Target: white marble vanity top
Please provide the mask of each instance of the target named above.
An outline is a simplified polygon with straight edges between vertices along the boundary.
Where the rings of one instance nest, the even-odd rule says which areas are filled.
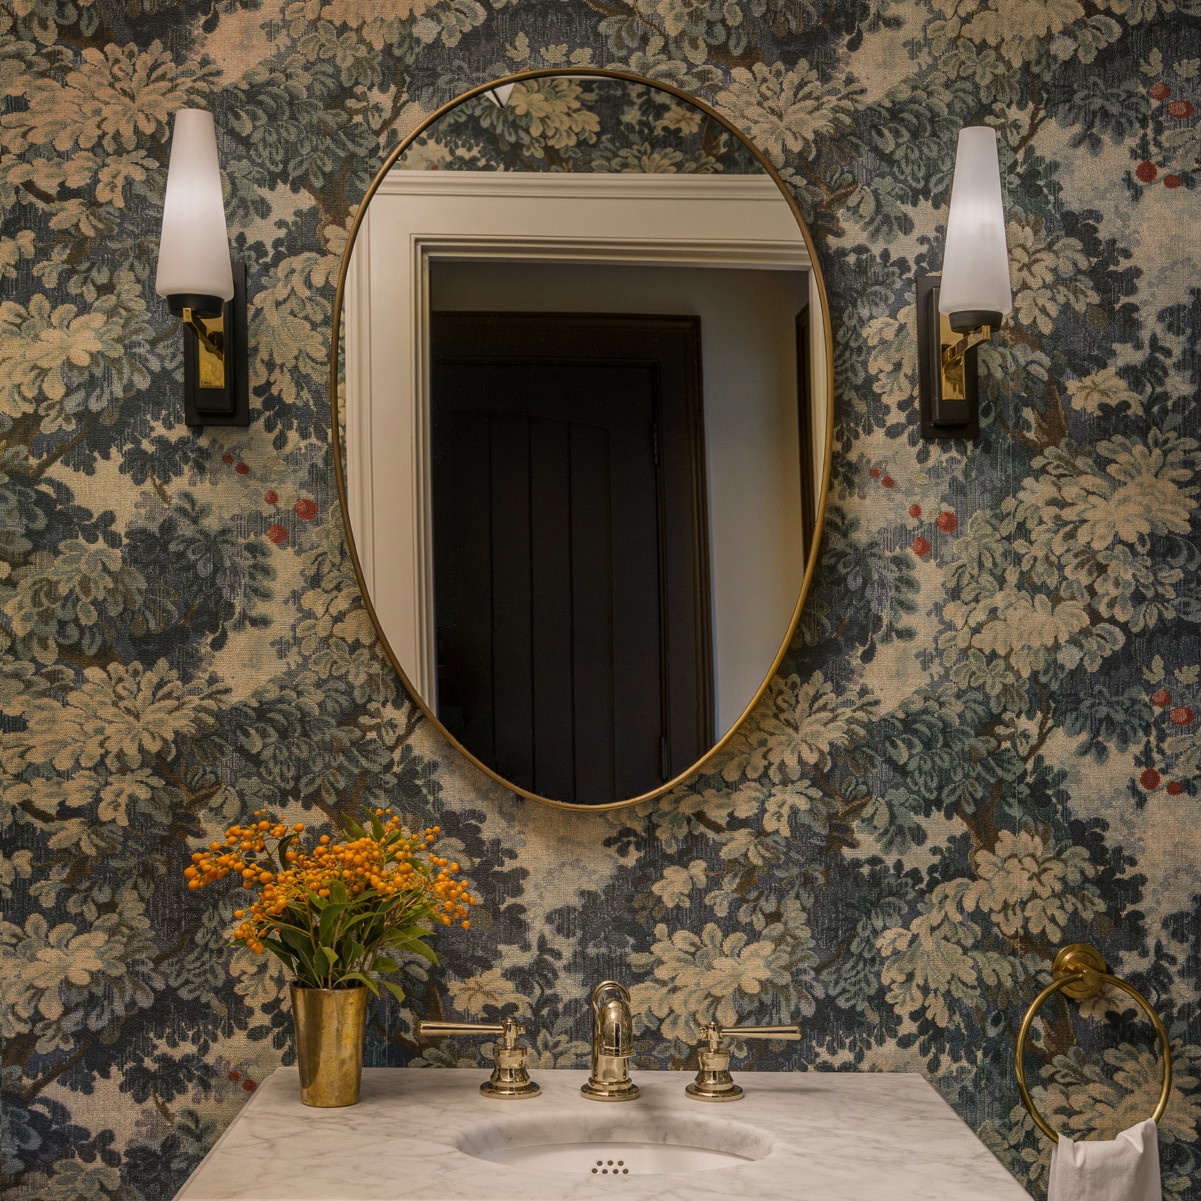
[[[591,1101],[578,1094],[587,1071],[532,1071],[543,1095],[518,1101],[487,1100],[477,1090],[487,1073],[470,1069],[364,1069],[361,1103],[342,1109],[316,1109],[300,1104],[296,1069],[282,1069],[269,1076],[177,1195],[177,1201],[582,1201],[617,1196],[629,1201],[1030,1201],[1026,1193],[921,1075],[900,1073],[741,1072],[734,1075],[747,1093],[740,1101],[718,1104],[693,1101],[683,1094],[692,1072],[631,1072],[643,1095],[622,1104]],[[702,1134],[705,1145],[759,1158],[732,1166],[686,1174],[596,1175],[582,1162],[579,1174],[487,1162],[466,1152],[509,1144],[558,1142],[565,1126],[592,1139],[621,1137],[634,1142],[679,1141],[681,1132]]]

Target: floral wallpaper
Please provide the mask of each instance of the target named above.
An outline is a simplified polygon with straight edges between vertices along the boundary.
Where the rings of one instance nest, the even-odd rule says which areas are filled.
[[[1034,1196],[1045,1188],[1048,1150],[1020,1104],[1010,1064],[1016,1026],[1061,943],[1087,938],[1154,1003],[1172,1037],[1176,1076],[1160,1135],[1165,1197],[1201,1198],[1201,608],[1199,524],[1201,1],[1189,0],[417,0],[397,5],[356,0],[0,0],[0,760],[4,776],[0,870],[0,1032],[5,1099],[0,1188],[15,1201],[157,1201],[170,1197],[265,1076],[292,1055],[283,977],[272,961],[225,946],[236,898],[182,887],[188,856],[236,819],[264,806],[301,821],[379,803],[440,823],[483,900],[471,931],[447,934],[441,969],[412,969],[411,1010],[384,999],[371,1015],[368,1063],[475,1064],[478,1047],[416,1043],[413,1017],[528,1015],[541,1067],[587,1062],[587,989],[611,976],[633,987],[640,1066],[684,1066],[699,1019],[803,1022],[802,1043],[748,1048],[748,1067],[921,1071]],[[465,766],[421,720],[381,656],[351,574],[332,479],[324,377],[334,279],[352,208],[396,139],[460,90],[526,66],[617,65],[697,93],[746,131],[775,163],[809,217],[832,298],[838,414],[829,509],[814,588],[789,659],[740,737],[695,780],[654,803],[598,814],[563,813],[519,800]],[[217,114],[235,253],[249,265],[252,426],[191,432],[182,423],[180,339],[152,284],[171,112],[205,106]],[[923,444],[917,437],[914,278],[937,267],[956,130],[977,121],[1000,132],[1016,308],[985,363],[984,429],[978,443]],[[1147,1022],[1121,1000],[1045,1010],[1028,1052],[1039,1107],[1061,1131],[1108,1136],[1151,1113],[1161,1072]],[[498,115],[519,140],[524,121],[546,120],[568,146],[587,132],[546,88],[537,104]]]
[[[411,144],[397,164],[399,168],[610,173],[763,174],[761,166],[742,143],[704,111],[666,91],[625,80],[569,76],[515,82],[498,105],[490,93],[465,100],[440,117]]]

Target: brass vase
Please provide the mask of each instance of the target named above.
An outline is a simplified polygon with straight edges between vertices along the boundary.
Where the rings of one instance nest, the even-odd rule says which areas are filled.
[[[341,1107],[357,1103],[359,1096],[364,1038],[367,989],[363,986],[341,989],[325,989],[304,987],[292,982],[291,994],[302,1103],[318,1107]]]

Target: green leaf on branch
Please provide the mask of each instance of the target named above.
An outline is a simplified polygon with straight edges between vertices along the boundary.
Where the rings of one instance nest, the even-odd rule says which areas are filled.
[[[295,964],[296,956],[285,944],[278,939],[267,937],[262,938],[263,946],[277,956],[296,975],[296,969]]]
[[[285,870],[287,862],[286,857],[287,850],[296,837],[296,833],[292,833],[285,836],[278,844],[275,850],[275,857],[278,867],[281,872]]]
[[[339,918],[349,906],[349,902],[343,901],[326,905],[322,911],[318,926],[317,941],[322,944],[330,944],[333,940],[333,933]]]
[[[390,946],[412,952],[425,958],[435,966],[439,966],[439,961],[433,949],[429,946],[418,936],[399,932],[397,936],[391,937],[387,941]]]
[[[350,980],[357,980],[369,988],[373,995],[378,996],[379,990],[377,982],[364,974],[360,972],[350,972],[341,978],[343,981]]]
[[[297,976],[302,974],[313,980],[317,980],[323,973],[316,968],[311,942],[300,932],[286,927],[280,927],[280,937],[295,957],[303,969],[303,973],[297,969]]]

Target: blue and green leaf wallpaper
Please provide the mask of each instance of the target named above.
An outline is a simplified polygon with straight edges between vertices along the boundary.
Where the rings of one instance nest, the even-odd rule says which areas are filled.
[[[381,1000],[370,1018],[368,1064],[476,1064],[476,1046],[417,1044],[414,1017],[527,1015],[542,1068],[587,1063],[587,990],[605,977],[627,981],[637,1005],[638,1066],[684,1067],[699,1015],[752,1022],[802,1021],[802,1042],[751,1051],[754,1068],[922,1072],[1034,1197],[1044,1193],[1049,1148],[1021,1106],[1010,1063],[1017,1026],[1063,942],[1089,940],[1152,1001],[1170,1032],[1177,1075],[1160,1133],[1165,1197],[1201,1199],[1201,237],[1201,0],[0,0],[0,815],[0,1026],[4,1104],[0,1189],[14,1201],[167,1201],[271,1070],[292,1060],[285,981],[276,962],[226,947],[235,895],[182,887],[189,854],[259,807],[311,822],[370,803],[441,824],[483,901],[472,928],[442,937],[443,967],[411,972],[411,1009]],[[336,275],[354,208],[385,154],[429,113],[466,88],[527,67],[617,66],[696,93],[748,134],[778,168],[809,220],[832,301],[837,415],[828,515],[810,600],[785,663],[741,733],[687,785],[637,807],[579,815],[520,800],[461,761],[408,700],[375,639],[351,570],[333,479],[325,377]],[[171,113],[187,105],[216,113],[234,251],[249,269],[252,424],[191,432],[182,422],[181,339],[153,284]],[[1015,309],[986,353],[982,438],[933,446],[917,437],[914,278],[938,268],[957,129],[974,122],[999,131]],[[1148,1022],[1120,1001],[1048,1008],[1028,1052],[1039,1107],[1061,1131],[1109,1137],[1153,1110],[1161,1073]],[[691,138],[603,147],[572,90],[541,86],[495,118],[494,137],[533,156],[585,142],[606,169],[711,170],[728,150]]]

